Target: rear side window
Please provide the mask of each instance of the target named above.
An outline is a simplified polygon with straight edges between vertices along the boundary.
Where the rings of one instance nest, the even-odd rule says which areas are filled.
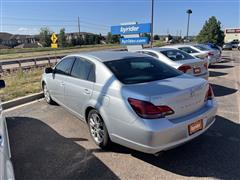
[[[84,59],[77,58],[74,64],[71,72],[71,76],[75,77],[80,79],[87,80],[94,82],[95,80],[95,71],[94,64]]]
[[[193,49],[190,47],[179,47],[181,48],[177,48],[187,53],[198,53],[198,51],[194,49]]]
[[[59,74],[69,75],[71,71],[72,66],[75,59],[76,58],[70,57],[69,58],[65,58],[58,63],[55,68],[55,72]]]
[[[178,50],[164,50],[166,51],[161,51],[161,53],[168,57],[170,59],[174,61],[179,61],[184,60],[195,59],[194,57],[182,51]]]
[[[144,51],[142,51],[142,55],[143,54],[149,55],[153,57],[158,58],[157,54],[156,54],[152,52]]]
[[[104,62],[104,63],[113,73],[118,79],[120,81],[125,84],[134,84],[147,82],[161,80],[173,77],[175,77],[181,74],[180,72],[161,62],[151,57],[146,57],[142,58],[132,58],[117,60]]]

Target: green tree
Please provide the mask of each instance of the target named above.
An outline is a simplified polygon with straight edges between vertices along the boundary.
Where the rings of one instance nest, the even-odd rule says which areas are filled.
[[[107,37],[107,43],[112,43],[112,33],[110,32],[108,32]]]
[[[168,41],[172,40],[173,38],[169,33],[168,35],[167,38],[168,36]]]
[[[67,44],[66,39],[65,28],[61,28],[63,29],[60,29],[60,32],[58,38],[58,42],[60,47],[66,47]]]
[[[112,35],[110,31],[107,35],[107,43],[119,43],[119,41],[120,35]]]
[[[224,41],[224,33],[221,29],[221,22],[217,20],[215,16],[211,16],[208,21],[206,21],[202,29],[196,38],[199,43],[206,43],[208,42],[220,45],[222,45]]]
[[[74,45],[79,45],[80,46],[85,44],[83,43],[85,43],[83,38],[82,35],[76,37],[78,38],[74,40],[76,40],[76,44]]]
[[[151,39],[151,35],[149,33],[145,33],[144,32],[143,37],[149,37],[147,38]]]
[[[155,34],[157,35],[154,35],[154,40],[160,40],[160,39],[159,35]]]
[[[39,41],[43,46],[44,47],[49,47],[51,44],[51,35],[50,30],[46,27],[44,27],[40,29],[39,37]]]
[[[119,43],[120,35],[113,35],[112,38],[112,43]]]

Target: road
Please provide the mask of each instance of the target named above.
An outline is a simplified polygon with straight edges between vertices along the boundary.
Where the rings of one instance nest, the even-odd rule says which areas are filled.
[[[240,68],[240,52],[236,51],[223,52],[224,62],[215,65],[210,68],[210,81],[219,104],[219,108],[215,124],[205,133],[195,140],[188,143],[175,149],[165,152],[158,157],[142,153],[117,145],[112,146],[112,148],[107,151],[100,150],[93,142],[90,137],[87,127],[83,122],[76,118],[61,107],[56,105],[54,106],[47,105],[43,100],[10,110],[6,111],[7,120],[12,151],[12,159],[17,180],[61,180],[65,179],[69,180],[88,179],[190,179],[199,178],[222,179],[240,179],[240,121],[239,90],[240,84],[239,80]]]

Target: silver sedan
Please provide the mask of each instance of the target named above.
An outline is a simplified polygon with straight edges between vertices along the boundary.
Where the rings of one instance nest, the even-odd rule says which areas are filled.
[[[206,80],[185,74],[165,64],[154,58],[145,55],[127,52],[120,52],[104,51],[70,55],[64,58],[53,68],[47,68],[42,77],[42,86],[44,91],[46,102],[51,103],[56,102],[87,123],[89,128],[90,133],[94,142],[102,148],[106,148],[112,142],[118,143],[124,146],[143,152],[152,154],[175,147],[192,139],[198,136],[208,129],[214,123],[217,106],[211,87]]]
[[[203,59],[200,59],[190,55],[183,51],[177,49],[169,48],[160,48],[156,47],[154,48],[142,49],[135,52],[145,54],[156,58],[165,63],[185,73],[191,74],[191,75],[204,78],[204,79],[208,80],[209,75],[208,68],[208,61]]]
[[[12,163],[10,159],[11,156],[9,142],[8,135],[7,126],[5,118],[2,114],[2,108],[0,103],[0,180],[13,180],[15,179],[14,174]],[[0,80],[0,88],[2,88],[6,85],[5,84],[3,80]]]

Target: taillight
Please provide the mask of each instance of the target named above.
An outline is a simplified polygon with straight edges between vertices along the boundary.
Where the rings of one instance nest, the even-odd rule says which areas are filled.
[[[211,86],[210,85],[209,83],[209,87],[207,92],[205,96],[205,101],[210,100],[212,100],[214,96],[214,94]]]
[[[208,68],[208,63],[204,63],[204,66],[207,70]]]
[[[177,69],[185,73],[190,69],[192,68],[188,65],[183,65],[181,66]]]
[[[174,114],[174,111],[169,107],[164,105],[162,106],[156,106],[149,102],[135,99],[131,98],[128,98],[128,101],[131,106],[136,113],[142,118],[149,119],[153,119],[160,118],[164,117],[168,115]]]
[[[209,51],[208,56],[213,56],[214,55],[211,51],[210,53]]]

